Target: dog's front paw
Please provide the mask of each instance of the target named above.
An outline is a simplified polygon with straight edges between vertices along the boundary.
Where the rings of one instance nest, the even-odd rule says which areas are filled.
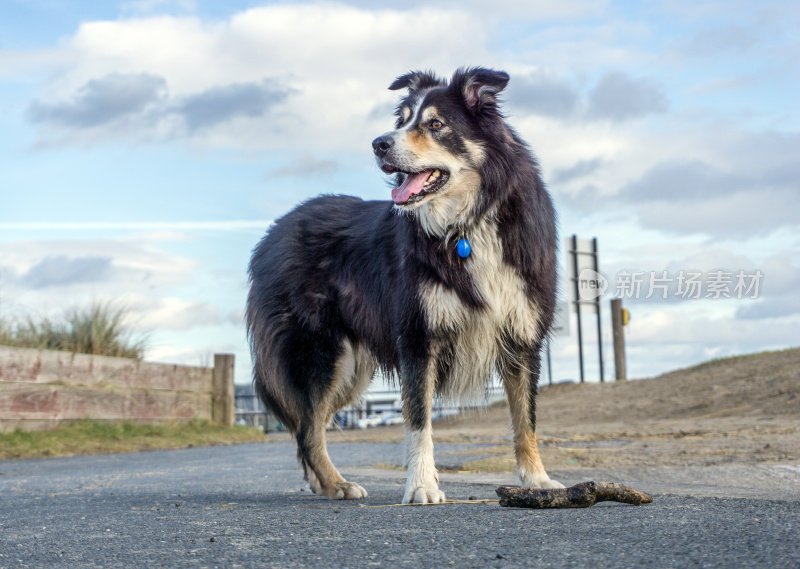
[[[546,489],[551,489],[566,488],[563,484],[555,480],[550,479],[545,473],[537,475],[527,475],[521,474],[520,479],[523,487],[529,488]]]
[[[445,501],[445,494],[435,485],[430,485],[426,486],[420,485],[421,486],[409,487],[407,488],[403,499],[403,504],[415,503],[419,504],[432,503],[441,503]]]
[[[338,483],[328,488],[320,490],[322,492],[316,492],[317,494],[321,493],[332,499],[340,500],[343,499],[360,499],[368,497],[367,491],[357,483],[345,482]]]

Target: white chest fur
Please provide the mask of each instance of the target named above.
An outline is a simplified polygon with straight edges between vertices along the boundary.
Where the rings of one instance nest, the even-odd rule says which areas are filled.
[[[516,269],[503,261],[502,246],[494,223],[486,221],[468,234],[472,250],[469,260],[465,267],[469,272],[473,286],[485,305],[484,309],[475,309],[465,305],[454,291],[441,285],[424,285],[419,291],[430,329],[445,341],[455,343],[455,353],[451,368],[451,376],[444,387],[446,394],[463,399],[481,394],[495,367],[500,356],[516,358],[517,354],[509,353],[509,348],[504,342],[504,337],[511,337],[529,345],[536,341],[539,314],[536,305],[525,293],[525,286]]]

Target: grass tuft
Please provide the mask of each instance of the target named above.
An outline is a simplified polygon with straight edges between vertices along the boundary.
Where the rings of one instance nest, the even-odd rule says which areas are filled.
[[[193,421],[187,424],[167,424],[163,425],[137,424],[129,422],[106,422],[83,420],[49,430],[28,432],[17,430],[0,434],[0,459],[45,457],[136,452],[147,450],[156,450],[267,441],[261,430],[243,426],[226,427],[205,421]]]
[[[134,340],[126,323],[127,313],[124,308],[116,307],[110,303],[95,302],[86,308],[74,308],[67,310],[61,320],[54,320],[43,318],[37,321],[29,317],[22,323],[16,324],[0,321],[0,344],[16,347],[67,351],[77,353],[132,358],[140,360],[144,358],[146,343],[145,339]]]

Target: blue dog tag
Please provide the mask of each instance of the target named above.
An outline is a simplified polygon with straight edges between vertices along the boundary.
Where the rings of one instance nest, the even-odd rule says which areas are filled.
[[[457,252],[459,256],[464,259],[470,256],[471,250],[471,246],[469,241],[465,238],[460,238],[457,243]]]

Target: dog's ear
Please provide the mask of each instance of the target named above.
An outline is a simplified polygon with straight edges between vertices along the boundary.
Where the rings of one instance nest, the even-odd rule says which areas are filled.
[[[432,71],[413,71],[399,77],[389,86],[389,90],[396,90],[408,88],[410,92],[416,92],[427,88],[440,86],[444,84]]]
[[[459,69],[454,75],[450,85],[461,91],[466,108],[476,114],[490,108],[495,108],[497,103],[497,94],[504,89],[509,80],[509,76],[506,72],[477,67],[468,69]]]

